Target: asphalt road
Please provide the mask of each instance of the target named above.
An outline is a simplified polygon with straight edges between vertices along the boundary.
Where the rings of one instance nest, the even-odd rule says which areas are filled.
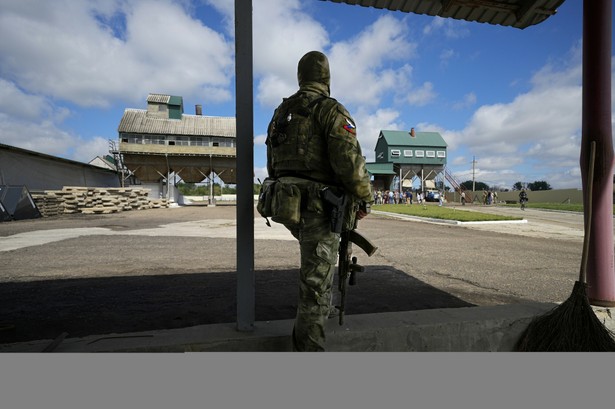
[[[501,223],[450,225],[394,218],[374,213],[360,222],[359,230],[380,247],[372,258],[356,253],[363,264],[390,266],[445,289],[492,294],[494,299],[505,295],[541,301],[557,301],[567,298],[569,287],[578,274],[583,233],[583,218],[579,214],[501,207],[466,206],[462,209],[518,215],[527,218],[527,223]],[[57,277],[99,275],[123,275],[127,273],[170,268],[183,271],[234,271],[236,263],[235,229],[235,206],[187,207],[160,209],[104,215],[70,215],[52,218],[0,223],[0,282],[46,279]],[[274,223],[269,229],[255,211],[255,268],[279,269],[297,267],[299,254],[296,244],[283,227]]]
[[[18,321],[25,330],[8,341],[54,337],[63,326],[70,327],[71,336],[150,329],[157,324],[164,328],[188,326],[212,322],[233,322],[235,313],[236,261],[244,252],[236,246],[235,206],[187,206],[177,208],[144,210],[105,215],[75,215],[0,223],[0,323]],[[367,270],[358,276],[358,285],[349,288],[348,314],[420,309],[516,303],[525,301],[558,302],[567,299],[578,276],[582,244],[582,215],[514,209],[465,206],[464,210],[478,210],[520,214],[528,220],[524,223],[496,223],[457,225],[400,218],[374,213],[360,222],[358,230],[380,247],[371,258],[354,248],[360,262]],[[298,244],[282,226],[274,223],[269,228],[255,211],[256,320],[292,318],[296,307],[296,275],[299,262]],[[120,314],[129,315],[133,318],[117,323]],[[47,330],[45,334],[26,333]]]

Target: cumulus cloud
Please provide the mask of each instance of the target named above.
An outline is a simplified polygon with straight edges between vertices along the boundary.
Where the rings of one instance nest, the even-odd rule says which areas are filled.
[[[309,51],[314,50],[324,51],[329,43],[329,37],[323,26],[303,10],[304,6],[299,0],[262,0],[254,3],[253,22],[259,29],[254,31],[254,76],[258,78],[257,99],[264,107],[272,108],[278,105],[283,97],[287,96],[297,89],[297,63],[302,56]]]
[[[208,104],[232,100],[231,81],[234,73],[233,42],[191,16],[192,6],[189,2],[168,0],[59,0],[52,2],[25,0],[17,2],[3,1],[0,10],[0,89],[1,143],[86,162],[108,150],[108,135],[85,138],[65,129],[63,123],[79,107],[104,108],[120,102],[142,104],[147,93],[158,92],[195,98]]]
[[[516,182],[515,178],[521,178],[520,166],[526,174],[549,175],[549,183],[554,187],[580,186],[580,180],[576,179],[580,149],[581,103],[582,95],[580,62],[578,58],[569,61],[568,65],[560,66],[550,63],[541,68],[531,79],[532,89],[515,97],[511,102],[480,106],[474,113],[466,127],[458,131],[445,131],[450,151],[463,147],[477,157],[482,175],[507,186]],[[467,173],[468,169],[461,169],[460,172]],[[470,102],[476,98],[469,97]]]
[[[475,105],[477,101],[477,97],[475,93],[474,92],[470,92],[470,93],[465,94],[462,100],[458,101],[453,104],[452,109],[457,110],[459,110],[466,109]]]
[[[0,15],[0,40],[0,61],[0,75],[27,91],[46,95],[57,100],[69,101],[78,105],[104,107],[116,100],[141,101],[148,92],[163,92],[186,96],[197,95],[205,101],[230,100],[231,95],[228,89],[233,72],[233,44],[189,15],[180,3],[169,0],[102,1],[82,1],[60,0],[52,2],[38,2],[27,0],[3,5]],[[28,33],[15,37],[15,32]]]
[[[389,92],[397,90],[401,92],[407,88],[412,69],[411,65],[407,64],[396,67],[393,62],[407,61],[416,54],[416,43],[409,41],[407,37],[408,29],[403,20],[397,19],[389,15],[384,15],[351,39],[333,44],[330,51],[331,74],[332,78],[331,82],[332,94],[336,95],[357,105],[375,106],[379,104],[383,96]]]
[[[404,61],[415,54],[416,44],[407,39],[408,28],[404,22],[389,15],[382,16],[355,36],[347,40],[332,42],[324,27],[303,9],[304,5],[297,0],[264,0],[254,4],[254,22],[259,28],[254,35],[254,72],[257,79],[257,100],[263,107],[272,108],[278,105],[283,97],[287,96],[297,89],[296,73],[298,60],[307,52],[313,50],[323,51],[329,58],[331,70],[331,94],[353,107],[365,105],[376,106],[389,91],[410,87],[409,79],[412,69],[409,63],[395,68],[392,62]]]
[[[357,136],[361,145],[363,154],[366,158],[368,162],[375,161],[375,154],[374,150],[376,145],[379,134],[381,130],[402,130],[405,126],[404,122],[400,120],[398,111],[391,109],[378,109],[374,111],[363,108],[361,108],[354,117],[357,125]]]
[[[425,82],[419,87],[417,87],[409,91],[406,100],[410,105],[421,106],[427,105],[435,99],[437,95],[433,88],[435,88],[431,82]]]
[[[430,35],[441,34],[448,38],[454,39],[467,37],[470,32],[465,21],[435,16],[423,29],[423,35]]]

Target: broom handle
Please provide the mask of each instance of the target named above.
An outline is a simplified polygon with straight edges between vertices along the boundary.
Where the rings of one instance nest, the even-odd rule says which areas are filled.
[[[596,142],[592,140],[590,147],[590,162],[588,172],[587,188],[588,189],[586,205],[588,206],[584,229],[584,236],[581,265],[579,281],[586,284],[586,276],[589,247],[589,242],[591,229],[592,215],[592,206],[593,184]]]

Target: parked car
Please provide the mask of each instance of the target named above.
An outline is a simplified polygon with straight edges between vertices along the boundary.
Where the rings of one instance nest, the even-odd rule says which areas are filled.
[[[425,195],[425,200],[431,202],[435,202],[439,201],[440,195],[439,191],[435,190],[431,191],[427,191]]]

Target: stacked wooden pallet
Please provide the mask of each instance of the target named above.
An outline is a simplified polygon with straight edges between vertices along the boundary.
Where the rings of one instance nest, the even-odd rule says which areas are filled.
[[[59,214],[70,214],[74,213],[91,214],[105,214],[133,210],[140,210],[154,208],[168,207],[166,199],[153,200],[148,197],[149,189],[135,188],[95,188],[68,186],[60,190],[50,190],[39,193],[33,194],[33,198],[43,217]]]
[[[34,201],[42,216],[45,217],[53,216],[55,215],[64,213],[64,202],[61,197],[59,197],[53,193],[36,193],[32,192],[31,195]]]

